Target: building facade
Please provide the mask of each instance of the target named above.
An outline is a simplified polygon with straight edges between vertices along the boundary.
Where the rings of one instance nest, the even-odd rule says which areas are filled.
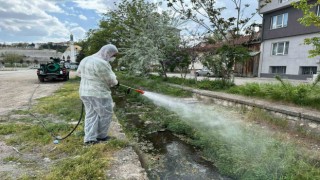
[[[60,58],[65,61],[69,63],[76,63],[76,59],[78,54],[81,50],[81,47],[77,45],[74,45],[73,36],[71,33],[70,38],[70,39],[68,43],[68,47],[65,51],[61,56]]]
[[[233,42],[235,46],[239,46],[240,45],[247,48],[249,50],[250,58],[247,60],[243,62],[236,62],[235,64],[234,71],[234,75],[236,76],[247,77],[257,77],[258,75],[259,63],[260,53],[261,33],[260,29],[258,32],[254,32],[250,35],[243,35],[236,39]],[[201,43],[189,50],[195,53],[197,58],[189,66],[189,70],[190,70],[192,74],[197,70],[202,69],[204,66],[201,62],[202,57],[207,53],[210,53],[215,54],[215,51],[225,45],[229,44],[225,42],[220,42],[215,44]]]
[[[309,54],[308,51],[312,49],[312,46],[304,44],[304,38],[310,38],[319,36],[320,28],[314,26],[306,27],[300,24],[297,20],[303,16],[302,11],[293,7],[291,3],[298,0],[273,0],[261,8],[259,13],[263,14],[262,40],[261,49],[259,73],[259,77],[274,77],[275,75],[279,75],[284,78],[305,80],[314,76],[319,70],[319,57],[312,58],[308,58]],[[319,8],[314,6],[313,13],[319,14]],[[309,3],[315,3],[317,0],[310,0]],[[260,1],[260,5],[266,1]]]

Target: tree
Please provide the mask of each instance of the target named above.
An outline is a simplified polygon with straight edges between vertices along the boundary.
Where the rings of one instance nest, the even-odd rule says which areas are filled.
[[[122,0],[119,4],[115,3],[116,9],[110,11],[104,14],[102,19],[100,21],[98,29],[90,29],[85,40],[84,39],[81,43],[83,54],[87,56],[96,52],[104,45],[108,43],[112,43],[118,47],[130,47],[131,43],[129,41],[131,34],[139,34],[140,28],[136,23],[143,24],[144,20],[144,17],[146,17],[150,14],[150,10],[155,8],[154,4],[146,3],[142,0],[134,0],[130,1],[126,0]]]
[[[169,67],[170,71],[173,72],[176,68],[180,73],[182,78],[186,78],[187,72],[188,74],[188,69],[191,62],[191,54],[188,48],[181,46],[183,47],[177,47],[173,49],[169,50],[168,49],[165,53],[166,60],[165,62],[167,67]],[[161,71],[160,72],[161,74]]]
[[[104,45],[108,43],[112,43],[118,47],[130,47],[132,42],[129,42],[129,39],[132,34],[137,34],[141,31],[137,23],[142,24],[145,22],[145,18],[150,14],[150,9],[154,9],[155,5],[151,3],[147,3],[142,0],[133,0],[131,1],[127,0],[123,0],[119,3],[115,3],[116,8],[106,13],[104,13],[102,18],[100,21],[98,29],[90,29],[85,40],[82,41],[82,46],[83,54],[88,55],[92,54],[96,52]]]
[[[199,31],[200,27],[199,23],[196,27],[197,28],[189,29],[184,29],[186,30],[188,34],[186,34],[184,38],[181,41],[181,46],[185,49],[187,49],[188,54],[190,57],[190,65],[188,68],[188,71],[190,66],[190,71],[192,73],[194,73],[195,80],[197,81],[197,77],[195,73],[195,66],[194,66],[196,62],[201,60],[201,59],[197,53],[197,47],[195,46],[199,45],[199,42],[201,42],[204,40]]]
[[[188,1],[182,0],[167,0],[168,4],[168,7],[170,7],[176,12],[181,14],[184,19],[189,19],[193,21],[202,26],[205,31],[207,42],[211,43],[215,43],[219,42],[224,45],[223,49],[231,52],[224,52],[220,52],[220,56],[216,56],[216,51],[211,52],[206,55],[205,60],[207,64],[216,64],[220,60],[219,64],[234,65],[236,61],[241,60],[236,56],[231,56],[234,52],[236,44],[235,43],[238,38],[243,34],[248,26],[250,21],[257,12],[258,11],[253,12],[247,17],[245,17],[245,13],[247,9],[251,5],[247,4],[243,4],[241,0],[228,0],[235,10],[236,14],[234,17],[227,17],[222,13],[227,7],[217,7],[216,0],[192,0]],[[223,68],[215,71],[224,72],[223,66],[215,66],[215,68]],[[229,77],[229,70],[227,75],[223,77]],[[223,62],[227,60],[231,62],[229,63]],[[243,52],[246,49],[241,48]],[[246,54],[248,54],[248,50],[246,50]],[[226,48],[227,45],[230,48]],[[212,62],[208,61],[212,60]]]
[[[12,64],[10,65],[13,66],[13,64],[19,62],[23,57],[20,55],[13,53],[4,53],[4,56],[3,61],[6,63]]]
[[[25,62],[24,61],[23,59],[20,59],[19,62],[21,65]]]
[[[190,5],[188,7],[187,1],[183,0],[167,0],[168,4],[168,7],[170,7],[176,12],[181,14],[184,18],[189,19],[201,25],[207,32],[207,33],[212,34],[216,33],[223,37],[226,42],[231,42],[239,37],[241,33],[248,24],[249,22],[258,11],[251,13],[249,17],[244,17],[245,11],[251,5],[247,4],[242,4],[242,0],[228,0],[234,7],[236,13],[235,17],[226,17],[222,14],[226,7],[217,7],[216,0],[189,0]]]
[[[160,67],[163,75],[166,76],[166,72],[168,68],[165,53],[171,49],[178,47],[179,41],[179,37],[176,36],[177,30],[171,22],[172,18],[165,12],[161,14],[156,12],[157,8],[157,4],[145,2],[144,0],[131,0],[133,1],[124,0],[118,4],[116,4],[117,8],[105,14],[103,18],[100,22],[99,29],[92,30],[88,33],[87,44],[84,49],[84,54],[91,54],[99,50],[99,48],[107,43],[112,43],[121,49],[119,58],[118,59],[118,64],[127,66],[129,71],[134,72],[139,71],[145,74],[149,72],[151,68],[156,66]]]
[[[225,45],[220,48],[214,53],[209,53],[204,56],[204,59],[203,64],[213,71],[217,77],[221,77],[223,81],[225,81],[229,79],[233,74],[233,68],[237,59],[238,62],[242,62],[248,59],[249,59],[250,56],[248,52],[247,48],[246,48],[242,46],[231,46]],[[211,55],[214,54],[216,55]]]
[[[77,55],[76,58],[76,62],[80,63],[82,59],[86,57],[86,56],[90,54],[86,54],[86,53],[88,49],[88,44],[89,44],[87,40],[82,40],[76,43],[77,46],[78,44],[81,48],[81,49]]]
[[[179,31],[176,27],[181,20],[177,20],[172,17],[166,12],[161,13],[157,13],[157,4],[145,2],[144,0],[122,0],[120,3],[116,4],[116,9],[104,14],[98,29],[94,29],[89,31],[85,40],[80,43],[83,48],[81,54],[86,56],[95,53],[104,45],[108,43],[114,44],[119,48],[120,52],[116,61],[112,63],[112,66],[126,66],[129,72],[141,72],[144,74],[148,73],[153,68],[159,67],[162,75],[166,76],[167,71],[171,66],[173,64],[168,62],[171,61],[169,53],[176,53],[173,51],[179,49]]]
[[[154,9],[149,9],[150,14],[148,16],[144,17],[143,21],[138,22],[133,26],[131,27],[133,31],[130,31],[130,37],[127,42],[132,45],[124,48],[124,56],[120,59],[120,63],[125,63],[129,66],[132,71],[139,71],[146,74],[151,70],[153,66],[159,66],[160,74],[166,78],[168,76],[166,74],[170,65],[169,61],[171,60],[169,57],[168,53],[174,53],[173,50],[179,48],[179,42],[178,29],[176,29],[172,23],[172,19],[167,13],[163,12],[162,14],[156,13]],[[148,6],[150,8],[153,6]]]
[[[308,3],[308,1],[306,0],[301,0],[298,2],[292,3],[292,4],[295,8],[300,9],[303,13],[303,17],[298,19],[298,20],[302,25],[309,26],[313,25],[319,27],[320,27],[320,16],[317,15],[312,9],[320,5],[320,0],[312,4]],[[307,45],[313,45],[315,49],[309,50],[309,57],[315,57],[319,55],[320,55],[320,37],[315,37],[311,38],[306,38],[303,42]]]

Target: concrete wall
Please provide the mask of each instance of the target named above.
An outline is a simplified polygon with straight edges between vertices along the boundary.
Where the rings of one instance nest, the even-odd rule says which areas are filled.
[[[270,40],[267,40],[263,42],[261,50],[262,51],[261,56],[261,61],[260,74],[270,74],[270,66],[286,66],[286,74],[293,75],[299,75],[300,66],[318,66],[317,62],[319,62],[319,57],[313,58],[308,58],[308,50],[312,49],[312,46],[304,45],[303,42],[305,38],[309,38],[319,36],[318,32],[317,34],[313,34],[282,38]],[[289,46],[288,55],[278,56],[272,55],[272,43],[281,42],[283,41],[289,41]]]
[[[313,134],[320,138],[320,111],[314,110],[307,108],[300,108],[295,106],[285,105],[279,103],[275,103],[268,101],[258,99],[254,98],[250,98],[243,96],[233,94],[229,94],[221,92],[201,90],[174,84],[167,84],[170,86],[180,88],[193,93],[193,96],[209,104],[213,104],[212,103],[227,107],[236,108],[243,110],[252,110],[255,108],[260,109],[270,114],[275,117],[288,122],[289,128],[297,129],[301,129],[307,133]]]
[[[44,49],[46,50],[27,49],[9,48],[0,48],[0,55],[3,53],[13,53],[18,54],[24,56],[24,61],[28,60],[31,62],[35,61],[33,60],[38,60],[38,62],[47,62],[51,61],[50,58],[51,57],[61,57],[62,53],[57,52],[54,50],[50,50]]]
[[[320,125],[319,118],[313,117],[304,116],[304,115],[298,112],[293,112],[282,110],[275,108],[271,108],[267,106],[259,106],[259,104],[251,103],[234,99],[219,97],[212,97],[205,95],[200,94],[195,92],[194,97],[203,101],[210,104],[211,103],[217,104],[226,107],[237,108],[241,110],[247,110],[251,111],[255,108],[261,109],[262,111],[266,112],[275,118],[282,118],[279,120],[284,121],[286,121],[288,125],[287,128],[294,130],[302,131],[310,135],[314,135],[319,138],[320,129]]]
[[[39,50],[33,49],[35,50],[27,49],[23,49],[7,48],[3,48],[5,49],[0,49],[0,54],[5,53],[14,53],[27,56],[28,57],[55,57],[59,55],[61,55],[61,53],[58,53],[54,50]]]

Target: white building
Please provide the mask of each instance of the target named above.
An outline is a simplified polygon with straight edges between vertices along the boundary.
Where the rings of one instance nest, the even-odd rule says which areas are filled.
[[[70,37],[69,46],[66,50],[60,57],[62,60],[68,61],[66,62],[76,63],[76,58],[78,54],[81,50],[81,47],[77,45],[74,45],[73,39],[73,35],[71,33]]]

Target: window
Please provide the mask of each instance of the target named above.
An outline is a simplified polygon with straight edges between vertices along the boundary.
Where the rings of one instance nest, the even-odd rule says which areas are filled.
[[[288,13],[285,13],[280,15],[274,16],[271,18],[271,29],[275,29],[280,28],[287,27],[288,15]]]
[[[305,74],[303,75],[310,74],[316,74],[317,72],[317,67],[315,66],[302,66],[300,67],[301,71],[301,74]]]
[[[286,66],[270,66],[271,73],[276,74],[286,74]]]
[[[272,55],[286,55],[288,54],[289,42],[279,42],[277,43],[273,43],[272,46]]]
[[[279,3],[282,3],[290,1],[291,0],[279,0]]]

